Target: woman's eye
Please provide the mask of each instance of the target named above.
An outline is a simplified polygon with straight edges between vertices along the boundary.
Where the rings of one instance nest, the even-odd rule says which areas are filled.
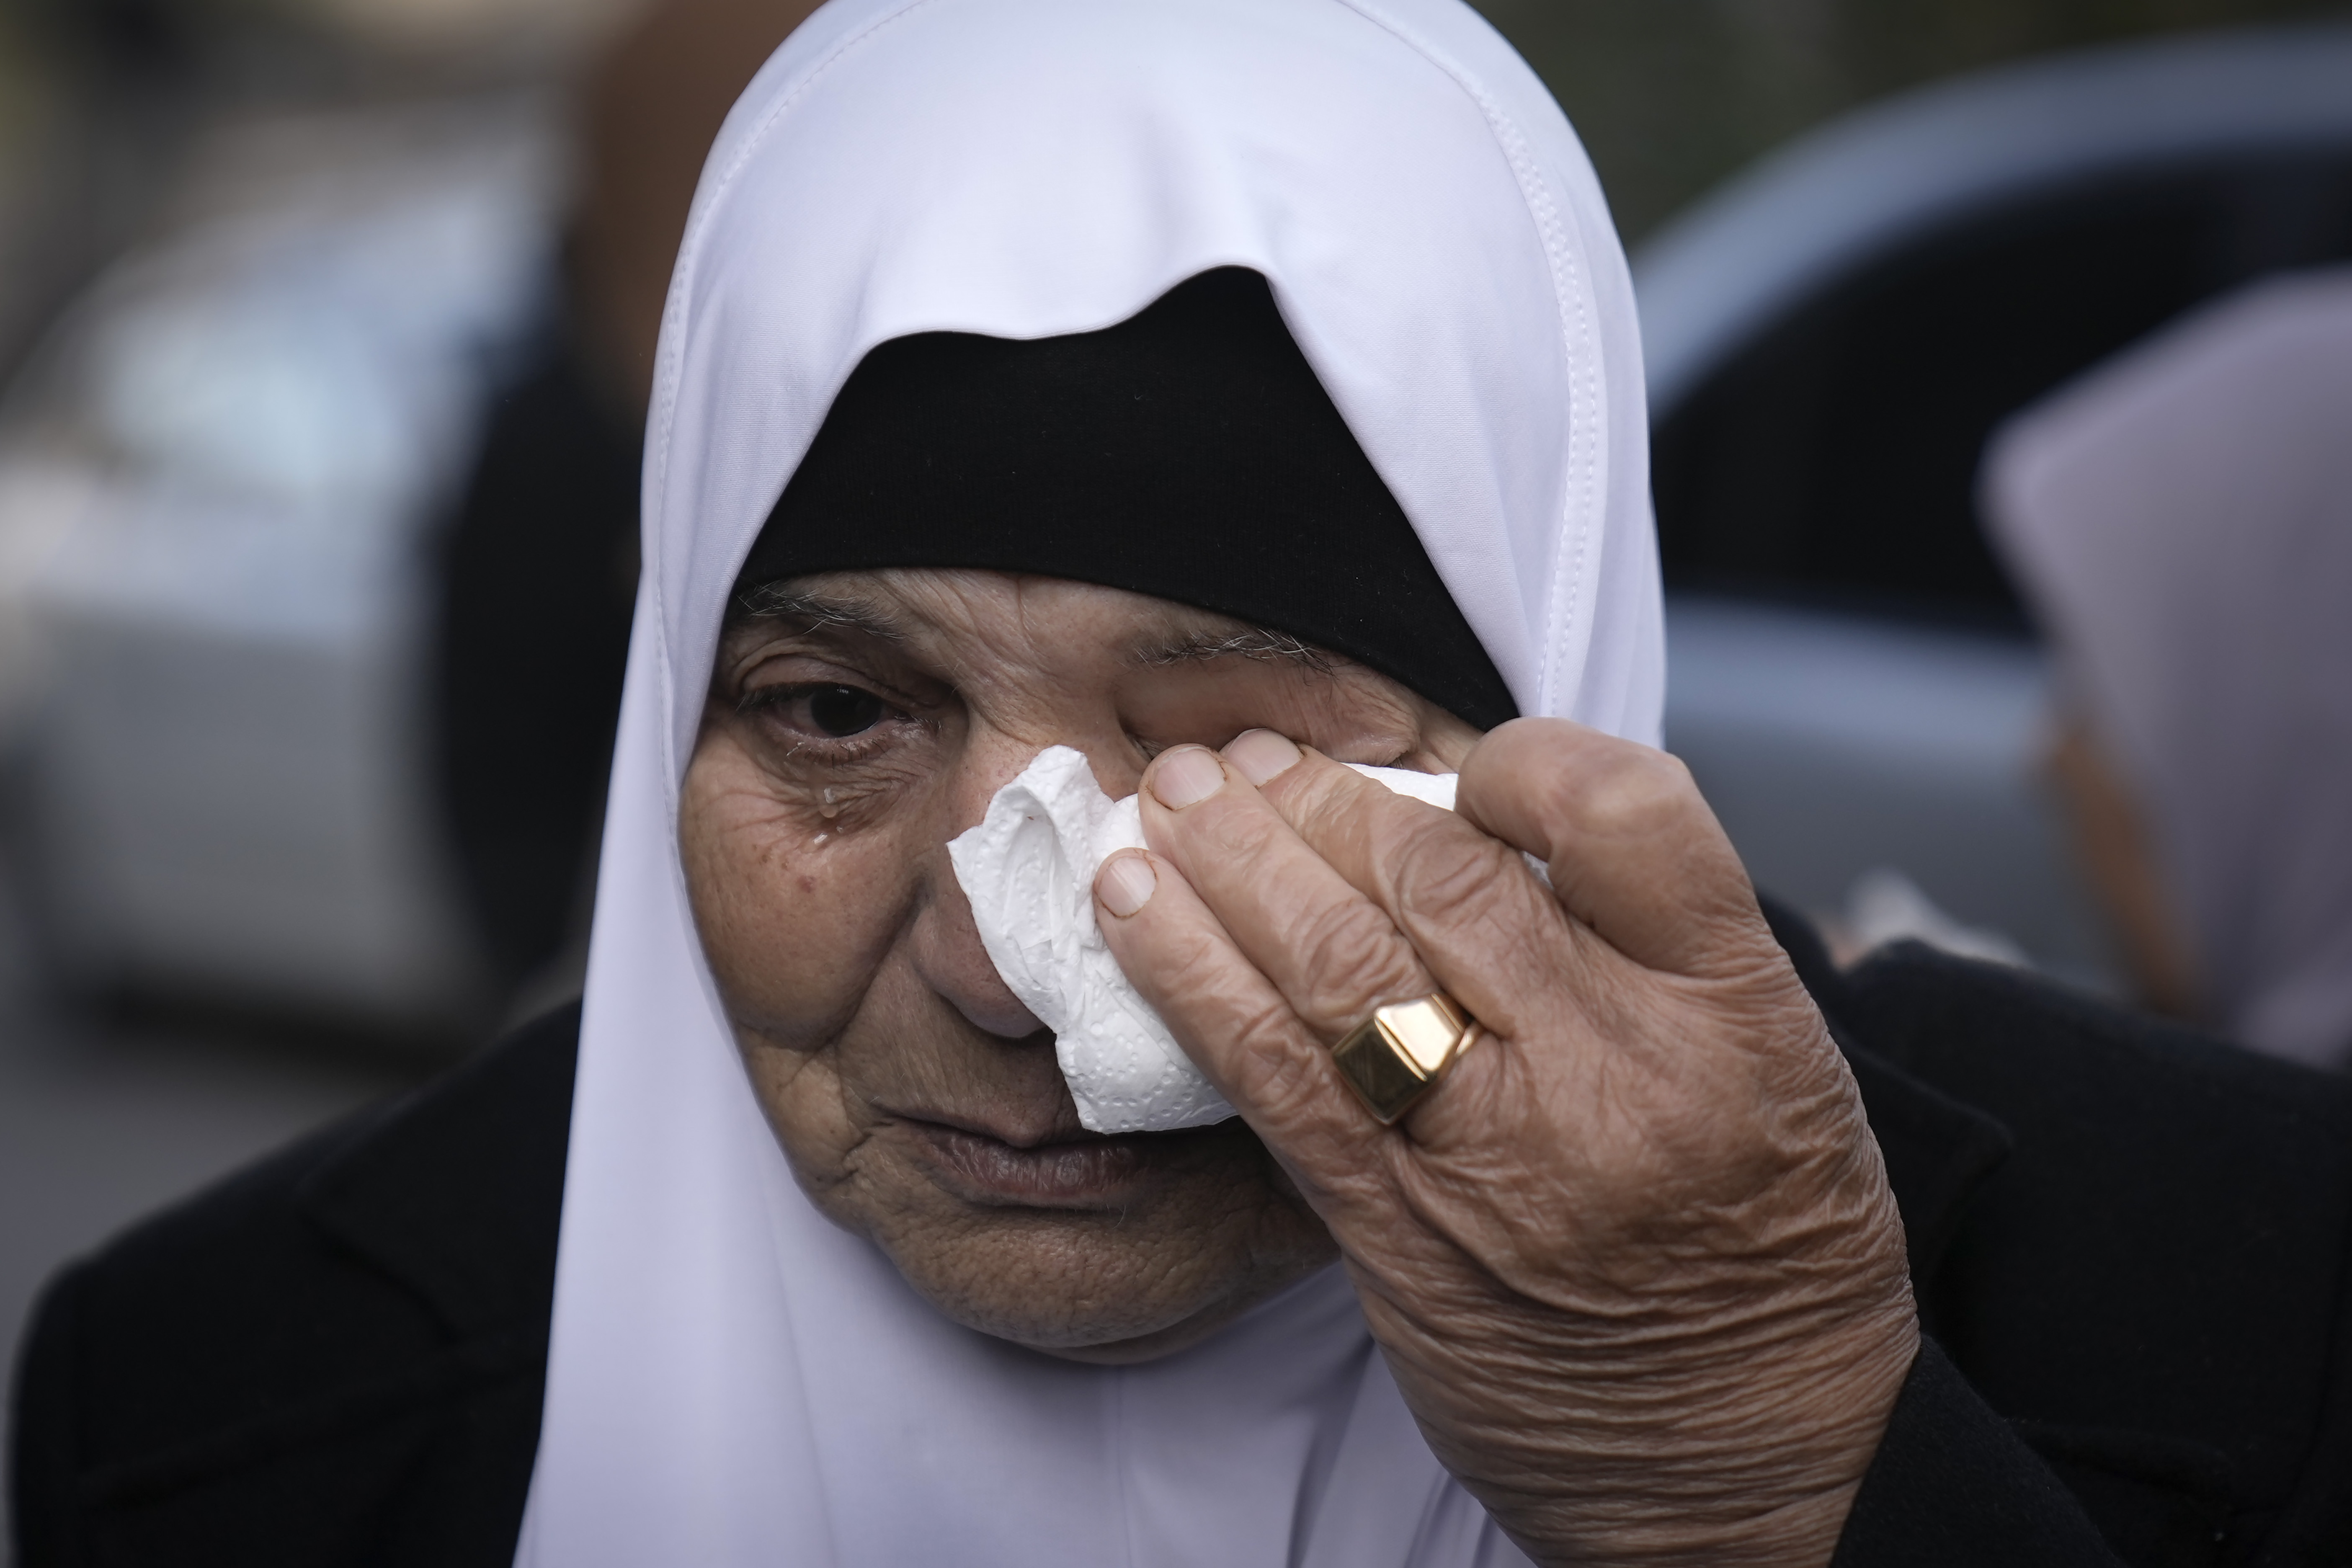
[[[779,682],[749,689],[737,699],[739,713],[763,715],[762,721],[797,737],[794,745],[815,741],[849,742],[908,716],[905,710],[868,689],[843,682]]]
[[[889,712],[887,706],[873,693],[850,686],[826,686],[805,689],[795,707],[803,705],[809,727],[831,738],[847,738],[870,730]]]

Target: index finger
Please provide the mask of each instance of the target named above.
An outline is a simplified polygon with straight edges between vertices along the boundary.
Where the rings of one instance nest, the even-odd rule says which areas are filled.
[[[1593,964],[1612,962],[1602,946],[1570,921],[1515,850],[1458,816],[1396,793],[1308,748],[1298,748],[1298,760],[1261,785],[1264,805],[1291,828],[1312,856],[1365,898],[1407,940],[1442,985],[1493,1034],[1506,1039],[1532,1037],[1590,991]]]
[[[1140,793],[1143,826],[1153,850],[1177,867],[1246,959],[1271,980],[1293,1010],[1328,1043],[1339,1039],[1379,1005],[1426,995],[1435,985],[1421,957],[1387,913],[1314,851],[1228,760],[1202,747],[1182,747],[1154,762]],[[1161,799],[1177,774],[1187,780],[1173,806]]]

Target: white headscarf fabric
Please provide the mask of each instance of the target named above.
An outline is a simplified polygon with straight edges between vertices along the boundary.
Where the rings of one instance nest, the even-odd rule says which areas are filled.
[[[736,105],[706,167],[667,302],[646,451],[644,567],[604,837],[565,1189],[544,1425],[518,1561],[544,1566],[917,1563],[1447,1565],[1520,1561],[1422,1441],[1337,1269],[1309,1280],[1201,1347],[1146,1366],[1105,1370],[1056,1362],[950,1324],[913,1294],[878,1251],[827,1224],[799,1192],[750,1091],[692,928],[676,842],[677,801],[732,577],[839,387],[869,347],[902,334],[949,329],[1028,339],[1114,324],[1202,269],[1241,264],[1266,275],[1288,324],[1526,712],[1560,714],[1654,743],[1664,660],[1635,320],[1627,273],[1592,172],[1546,89],[1496,34],[1455,0],[833,0],[791,37]]]
[[[1987,464],[1987,512],[2006,554],[2042,608],[2089,723],[2147,816],[2156,856],[2186,926],[2206,1005],[2217,1024],[2250,1046],[2316,1065],[2352,1065],[2352,269],[2333,269],[2258,286],[2197,314],[2028,411],[2000,437]]]

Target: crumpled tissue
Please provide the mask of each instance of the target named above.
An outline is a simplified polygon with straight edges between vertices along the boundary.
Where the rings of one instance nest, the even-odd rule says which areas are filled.
[[[982,945],[1011,992],[1055,1035],[1056,1056],[1085,1127],[1102,1133],[1174,1130],[1213,1123],[1235,1112],[1187,1058],[1160,1018],[1128,983],[1096,924],[1092,889],[1095,871],[1116,850],[1144,847],[1138,799],[1110,800],[1100,789],[1083,753],[1065,745],[1045,749],[993,798],[982,822],[949,844],[950,860],[971,905]],[[1349,764],[1390,788],[1451,810],[1457,776]]]

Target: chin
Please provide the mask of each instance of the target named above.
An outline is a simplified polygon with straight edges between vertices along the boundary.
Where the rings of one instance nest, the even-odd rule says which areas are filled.
[[[1255,1180],[1178,1180],[1147,1184],[1125,1206],[1105,1207],[974,1202],[903,1167],[898,1181],[845,1183],[819,1198],[831,1218],[875,1242],[919,1293],[946,1318],[985,1334],[1067,1359],[1109,1363],[1146,1361],[1186,1348],[1338,1256],[1326,1229],[1294,1196]]]
[[[1129,1215],[992,1208],[942,1220],[910,1216],[870,1233],[911,1286],[944,1316],[969,1328],[1039,1351],[1076,1359],[1132,1361],[1171,1352],[1208,1334],[1250,1305],[1252,1265],[1211,1237],[1161,1229]]]

